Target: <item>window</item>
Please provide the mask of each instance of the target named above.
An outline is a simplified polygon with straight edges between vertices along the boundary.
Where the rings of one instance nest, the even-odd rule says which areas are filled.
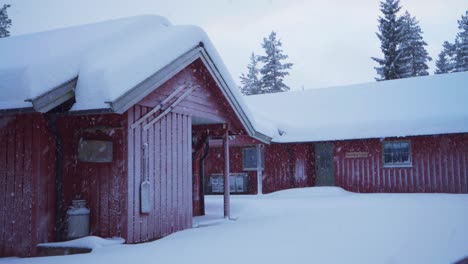
[[[113,145],[111,141],[89,140],[80,139],[78,146],[78,160],[82,162],[99,163],[108,163],[112,162],[113,156],[112,158],[113,150]]]
[[[248,182],[248,177],[247,173],[230,173],[230,193],[246,193],[248,189],[247,190]],[[218,173],[210,175],[210,180],[207,186],[208,193],[224,193],[224,175]]]
[[[244,148],[243,151],[243,169],[246,170],[256,170],[257,168],[257,148],[253,147],[251,148]],[[263,147],[261,152],[262,162],[262,170],[264,167],[264,151]]]
[[[384,167],[400,167],[411,166],[411,146],[409,141],[393,141],[389,142],[383,142],[383,163]]]

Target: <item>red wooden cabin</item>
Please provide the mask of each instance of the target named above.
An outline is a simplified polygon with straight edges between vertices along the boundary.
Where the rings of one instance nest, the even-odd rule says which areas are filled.
[[[231,148],[231,172],[247,174],[248,188],[242,193],[253,194],[260,192],[267,193],[289,188],[308,186],[338,186],[353,192],[423,192],[468,193],[468,108],[465,100],[468,96],[468,72],[363,84],[351,86],[262,95],[247,96],[246,100],[257,124],[269,124],[255,127],[272,138],[270,144],[263,146],[264,162],[262,173],[263,188],[257,188],[257,175],[260,170],[251,169],[248,160],[256,158],[249,150],[263,144],[256,142],[243,142]],[[205,184],[209,192],[211,178],[219,173],[221,168],[220,160],[216,158],[220,150],[214,143],[205,164]]]
[[[225,151],[222,156],[225,161],[222,173],[229,171],[229,137],[251,135],[263,141],[268,138],[256,134],[242,107],[233,83],[214,49],[198,28],[189,32],[200,35],[204,42],[186,43],[190,48],[174,54],[167,64],[161,65],[149,76],[145,76],[134,87],[127,87],[121,95],[109,102],[100,102],[105,108],[89,108],[89,102],[81,101],[97,87],[80,86],[80,80],[88,78],[86,71],[79,72],[71,81],[64,78],[64,83],[54,87],[26,102],[15,102],[13,94],[7,94],[0,111],[0,186],[4,188],[0,192],[0,256],[33,256],[37,254],[36,244],[67,239],[67,209],[75,199],[85,199],[90,210],[90,235],[105,237],[123,237],[127,243],[137,243],[157,239],[192,226],[192,215],[201,213],[203,197],[199,192],[200,161],[208,138],[218,137],[222,141]],[[158,20],[144,17],[127,19],[137,28],[142,25],[154,29]],[[229,217],[229,191],[226,195],[226,216]],[[179,34],[182,39],[186,32],[178,33],[178,27],[170,34]],[[161,41],[167,47],[171,40],[163,37]],[[90,29],[102,27],[103,23],[86,27]],[[28,37],[16,40],[22,43],[28,41]],[[77,105],[88,105],[77,110]],[[30,42],[39,41],[32,36]],[[49,38],[47,31],[43,38]]]

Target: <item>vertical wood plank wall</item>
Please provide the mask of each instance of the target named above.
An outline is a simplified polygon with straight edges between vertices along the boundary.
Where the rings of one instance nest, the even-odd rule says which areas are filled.
[[[401,138],[390,138],[386,140],[411,140],[412,166],[405,168],[384,168],[382,162],[382,141],[378,139],[339,141],[334,142],[335,185],[354,192],[431,192],[454,193],[468,193],[468,134],[423,136]],[[265,169],[263,177],[264,192],[267,193],[290,188],[311,186],[315,185],[314,143],[297,143],[295,144],[273,144],[265,146]],[[222,173],[222,154],[220,148],[211,148],[205,163],[205,178],[208,182],[210,173]],[[243,172],[242,163],[242,147],[232,147],[230,152],[232,172]],[[256,193],[256,171],[247,171],[249,178],[248,193],[252,194]],[[366,158],[346,158],[346,152],[366,152],[370,155]]]
[[[265,147],[265,169],[263,177],[263,192],[266,193],[292,188],[306,187],[313,186],[315,177],[315,171],[314,166],[315,160],[313,144],[307,143],[296,143],[292,144],[272,144]]]
[[[128,166],[128,191],[129,195],[128,206],[128,242],[135,243],[153,240],[187,228],[192,227],[192,171],[191,156],[192,148],[191,133],[192,125],[190,116],[173,112],[167,114],[147,130],[142,129],[146,121],[132,130],[131,125],[148,112],[151,108],[136,105],[127,112],[128,118],[128,136],[129,144],[128,153],[129,157]],[[143,174],[141,170],[143,143],[148,143],[148,159],[151,209],[149,213],[141,213],[140,202],[140,186],[143,180]]]
[[[265,145],[265,169],[263,173],[263,192],[266,193],[292,188],[312,186],[315,178],[314,161],[315,163],[313,143],[308,144],[277,144]],[[242,149],[248,147],[254,147],[246,145],[247,146],[235,146],[230,148],[230,164],[232,173],[248,173],[248,194],[257,194],[257,175],[256,171],[244,171],[242,161]],[[222,148],[216,147],[210,148],[209,153],[205,161],[205,185],[209,180],[209,176],[214,173],[222,173],[224,169]]]
[[[65,221],[66,212],[73,199],[85,199],[90,210],[90,229],[91,235],[106,237],[126,237],[126,214],[127,180],[126,166],[127,162],[126,151],[126,119],[119,115],[112,114],[104,115],[64,116],[58,120],[59,133],[63,141],[63,155],[62,159],[63,165],[62,185],[63,195],[63,210],[61,214]],[[113,160],[109,163],[92,163],[79,161],[77,155],[79,140],[100,140],[111,141],[113,145]]]
[[[425,136],[394,139],[387,140],[411,140],[412,166],[405,168],[384,168],[382,161],[382,141],[378,139],[343,141],[335,142],[335,177],[337,185],[347,190],[355,192],[429,192],[456,193],[468,193],[468,134],[453,135]],[[368,158],[345,158],[346,152],[369,152]]]
[[[212,122],[219,124],[228,124],[231,131],[238,132],[242,130],[242,126],[234,111],[211,75],[199,58],[168,81],[148,95],[138,103],[139,109],[132,110],[134,115],[138,117],[145,113],[159,104],[176,90],[180,87],[187,87],[180,94],[187,90],[188,87],[196,87],[191,93],[174,108],[172,112],[182,116],[189,116]],[[192,177],[193,187],[191,194],[193,194],[193,202],[192,211],[199,215],[201,200],[193,190],[197,191],[200,188],[198,180],[194,182]],[[176,149],[166,157],[162,157],[164,165],[173,161],[180,158],[177,153],[175,158],[171,155],[174,153],[184,152],[184,149]],[[169,128],[161,132],[169,135],[176,132]],[[181,184],[178,182],[171,182],[170,178],[165,180],[164,184]],[[190,148],[187,162],[192,162],[192,153]],[[129,133],[141,133],[141,128],[137,128]],[[190,168],[191,173],[198,168],[199,164],[195,163],[194,168]],[[146,236],[135,240],[136,241],[146,241]],[[179,95],[177,95],[168,105],[172,103]],[[156,234],[158,238],[165,234]],[[198,173],[192,175],[197,179]],[[155,128],[151,128],[148,133],[153,133],[151,130]],[[140,232],[136,226],[136,233]],[[135,166],[139,163],[135,160]],[[130,219],[135,216],[129,215]],[[135,117],[131,115],[130,119]],[[138,140],[134,143],[140,143]],[[164,138],[159,141],[163,142]],[[165,188],[162,192],[166,192]],[[128,154],[133,156],[133,153]],[[178,196],[173,198],[179,198]]]
[[[54,235],[55,205],[54,201],[55,195],[54,190],[55,182],[55,142],[48,132],[47,120],[39,114],[18,114],[20,115],[4,116],[0,117],[0,257],[13,256],[31,256],[35,254],[37,243],[53,241]]]

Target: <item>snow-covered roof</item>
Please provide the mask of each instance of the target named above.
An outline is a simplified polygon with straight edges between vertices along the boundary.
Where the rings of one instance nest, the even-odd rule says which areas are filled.
[[[53,96],[62,97],[72,87],[76,101],[71,110],[75,111],[105,109],[116,112],[122,111],[122,107],[117,111],[114,103],[132,91],[151,76],[161,71],[189,52],[202,44],[201,53],[207,53],[206,59],[215,72],[216,78],[224,93],[251,135],[267,141],[269,136],[276,142],[295,142],[387,137],[434,134],[468,132],[468,108],[465,103],[468,96],[468,73],[441,75],[331,88],[242,97],[237,86],[205,32],[196,26],[174,26],[165,18],[158,16],[139,16],[37,33],[0,39],[0,110],[31,108],[35,99],[42,97],[49,98],[50,91],[57,91]],[[61,92],[56,88],[68,84]],[[138,92],[141,98],[146,94]],[[250,107],[244,104],[245,99]]]
[[[205,60],[215,72],[218,83],[236,112],[247,127],[251,135],[255,133],[252,127],[264,127],[260,124],[254,124],[251,114],[245,104],[238,88],[205,32],[197,26],[174,26],[164,17],[150,15],[125,18],[80,26],[0,39],[0,110],[31,108],[38,98],[63,98],[72,86],[76,102],[70,111],[83,111],[99,109],[105,109],[115,112],[123,112],[122,106],[117,111],[113,104],[132,91],[140,97],[134,100],[140,100],[146,95],[135,89],[156,73],[161,72],[183,56],[199,47],[198,54],[207,54]],[[58,87],[64,87],[61,91]],[[48,111],[50,107],[43,110]]]
[[[31,107],[31,103],[24,100],[35,98],[66,82],[75,78],[79,75],[79,79],[76,90],[77,96],[76,110],[108,108],[104,101],[111,101],[119,96],[158,69],[170,59],[166,52],[161,52],[162,39],[169,37],[171,32],[169,23],[165,18],[154,16],[143,16],[116,20],[37,33],[0,39],[0,105],[0,109]],[[152,59],[152,63],[148,62],[149,58],[145,57],[150,50],[158,54],[161,59]],[[125,68],[134,66],[138,63],[142,67]],[[181,31],[193,29],[184,28],[177,29]],[[173,48],[174,53],[181,52]]]
[[[394,137],[468,132],[468,72],[457,73],[370,83],[339,87],[250,96],[246,97],[247,104],[254,116],[255,122],[269,124],[270,128],[259,128],[259,131],[273,138],[272,142],[305,142],[373,138]]]

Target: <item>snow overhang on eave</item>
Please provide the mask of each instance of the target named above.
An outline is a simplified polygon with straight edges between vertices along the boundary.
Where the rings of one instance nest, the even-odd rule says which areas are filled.
[[[46,113],[56,107],[61,105],[71,99],[75,96],[75,90],[78,78],[76,77],[50,90],[43,94],[32,99],[25,100],[32,103],[34,111],[42,113]]]

